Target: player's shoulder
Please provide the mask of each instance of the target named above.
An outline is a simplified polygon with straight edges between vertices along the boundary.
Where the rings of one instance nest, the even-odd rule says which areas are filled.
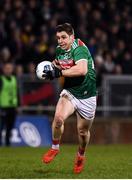
[[[72,48],[73,50],[78,49],[87,49],[87,47],[83,41],[79,39],[75,39],[73,43],[72,44]]]
[[[73,54],[80,53],[88,53],[88,49],[84,42],[79,39],[75,39],[75,40],[72,45],[72,52]]]

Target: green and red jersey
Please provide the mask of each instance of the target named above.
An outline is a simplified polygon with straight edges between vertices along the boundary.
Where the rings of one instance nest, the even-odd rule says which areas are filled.
[[[76,64],[80,60],[85,59],[88,63],[87,62],[88,67],[88,71],[86,75],[85,76],[73,77],[65,77],[64,89],[66,89],[71,93],[77,98],[80,99],[84,99],[89,97],[96,96],[96,75],[94,67],[94,63],[91,55],[86,45],[79,39],[75,39],[73,43],[72,44],[71,49],[67,51],[60,48],[60,46],[57,46],[56,51],[56,60],[58,60],[58,62],[62,69],[66,69],[70,68]]]

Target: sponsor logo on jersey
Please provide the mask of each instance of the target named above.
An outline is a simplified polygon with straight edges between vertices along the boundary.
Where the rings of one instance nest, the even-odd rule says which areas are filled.
[[[64,60],[59,60],[59,63],[62,69],[67,69],[71,68],[74,64],[74,63],[73,59],[62,59]]]

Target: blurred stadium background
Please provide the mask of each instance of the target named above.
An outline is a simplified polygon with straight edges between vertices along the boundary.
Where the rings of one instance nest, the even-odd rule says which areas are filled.
[[[94,59],[97,73],[98,103],[96,116],[91,132],[91,143],[96,144],[125,143],[132,143],[132,56],[132,11],[131,0],[126,0],[122,1],[116,0],[101,0],[97,1],[93,0],[29,0],[28,1],[22,0],[0,0],[0,71],[3,62],[10,61],[15,65],[15,73],[18,79],[19,84],[20,104],[16,124],[13,130],[12,145],[27,145],[36,147],[42,145],[49,145],[51,142],[51,131],[50,127],[59,93],[63,86],[64,79],[56,80],[51,82],[38,80],[35,74],[35,68],[38,63],[44,60],[50,60],[52,61],[55,55],[56,40],[54,34],[56,25],[62,23],[67,22],[72,23],[75,30],[76,36],[83,40],[87,44]],[[69,118],[65,124],[65,132],[62,141],[64,143],[78,143],[76,131],[75,118],[74,115]],[[37,141],[36,142],[36,138],[43,138]],[[21,125],[21,122],[26,124]]]

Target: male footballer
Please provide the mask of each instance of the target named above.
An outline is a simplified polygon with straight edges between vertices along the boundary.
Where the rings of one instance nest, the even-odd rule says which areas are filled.
[[[55,156],[60,152],[59,147],[60,142],[64,129],[64,123],[69,116],[75,112],[77,120],[77,128],[79,141],[79,145],[74,164],[74,173],[79,173],[83,170],[85,162],[85,151],[90,139],[90,128],[94,119],[95,115],[96,107],[96,76],[94,67],[94,63],[90,53],[86,45],[79,39],[75,39],[73,27],[68,23],[63,23],[65,24],[58,25],[56,29],[56,36],[58,44],[56,51],[56,57],[53,63],[55,67],[53,71],[45,71],[46,77],[48,79],[60,78],[59,77],[64,75],[65,79],[64,88],[60,94],[60,97],[57,104],[53,122],[52,125],[52,146],[47,153],[43,155],[42,159],[44,163],[49,163],[54,160]]]

